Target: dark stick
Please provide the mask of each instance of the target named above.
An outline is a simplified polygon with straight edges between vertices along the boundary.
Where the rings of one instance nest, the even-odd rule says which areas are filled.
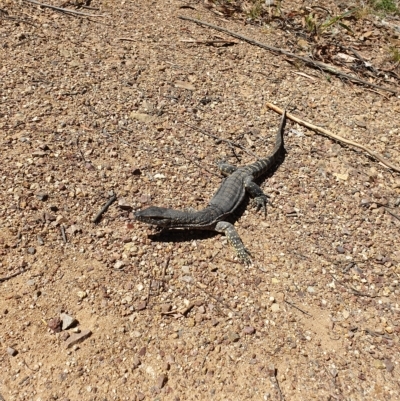
[[[151,287],[153,280],[151,277],[149,283],[147,298],[146,299],[146,307],[148,306],[151,294]]]
[[[209,170],[193,159],[188,156],[182,151],[183,152],[181,152],[185,159],[189,160],[191,162],[198,167],[204,170],[210,174],[214,175],[220,178],[221,177],[220,175]]]
[[[116,201],[117,197],[115,193],[102,208],[93,220],[93,223],[97,224],[100,220],[102,216],[108,209],[111,204]]]
[[[286,303],[291,306],[303,313],[311,317],[312,317],[312,315],[296,306],[296,305],[286,300],[285,299],[285,303]]]
[[[0,277],[0,282],[4,282],[23,273],[27,270],[22,270],[18,272],[8,276],[1,278]],[[1,401],[1,397],[0,400]]]
[[[187,126],[191,128],[195,129],[199,131],[205,135],[213,138],[219,141],[221,141],[227,143],[232,149],[232,147],[236,147],[241,149],[254,157],[258,160],[259,158],[256,154],[249,150],[245,147],[239,144],[229,140],[221,138],[206,131],[205,130],[187,123],[183,123]]]
[[[62,12],[67,13],[83,16],[92,17],[104,17],[104,15],[89,14],[68,9],[58,7],[46,4],[41,3],[36,1],[37,0],[23,0],[30,3],[38,5],[42,7],[51,9]]]
[[[384,207],[385,211],[387,212],[398,220],[400,221],[400,216],[399,216],[396,214],[392,212],[386,207]]]
[[[63,225],[60,226],[61,233],[64,243],[67,243],[67,239],[65,229]]]
[[[216,30],[227,34],[254,45],[273,52],[278,53],[294,58],[298,59],[313,67],[317,67],[334,75],[348,79],[348,80],[389,92],[398,95],[399,91],[377,85],[361,79],[357,77],[347,74],[337,70],[332,66],[321,62],[315,61],[307,57],[299,56],[290,52],[286,51],[282,49],[270,46],[247,37],[228,30],[224,28],[214,25],[195,19],[183,16],[179,16],[178,18],[196,23],[200,25],[206,26]]]

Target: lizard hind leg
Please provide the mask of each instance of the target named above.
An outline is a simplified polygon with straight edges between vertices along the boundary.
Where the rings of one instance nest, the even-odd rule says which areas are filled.
[[[215,227],[215,231],[222,233],[224,233],[227,238],[235,250],[238,257],[244,264],[249,265],[253,262],[250,257],[251,255],[244,245],[235,228],[231,223],[224,221],[219,221]]]
[[[269,196],[265,194],[262,190],[257,184],[252,181],[251,177],[249,177],[249,178],[245,180],[245,186],[246,190],[254,200],[256,207],[257,211],[261,209],[263,210],[264,214],[265,217],[266,215],[266,205],[271,202],[269,202]]]

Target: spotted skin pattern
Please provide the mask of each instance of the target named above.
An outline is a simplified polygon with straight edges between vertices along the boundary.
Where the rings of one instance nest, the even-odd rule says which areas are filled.
[[[184,210],[177,210],[153,206],[146,209],[135,212],[135,218],[139,221],[162,228],[172,228],[189,229],[210,230],[225,234],[240,260],[247,265],[251,264],[251,255],[244,245],[233,225],[225,220],[243,203],[247,192],[254,200],[257,210],[262,209],[265,215],[268,197],[253,180],[266,173],[274,166],[284,150],[283,136],[286,119],[286,111],[284,111],[276,138],[275,147],[270,155],[247,166],[237,167],[225,162],[221,162],[217,165],[222,173],[227,176],[209,203],[207,207],[200,211]]]

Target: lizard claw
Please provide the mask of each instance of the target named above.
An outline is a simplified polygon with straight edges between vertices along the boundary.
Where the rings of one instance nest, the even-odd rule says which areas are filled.
[[[256,206],[256,210],[258,211],[261,209],[263,210],[264,214],[265,217],[266,215],[266,206],[269,202],[269,196],[268,196],[264,194],[260,196],[257,196],[254,200]]]

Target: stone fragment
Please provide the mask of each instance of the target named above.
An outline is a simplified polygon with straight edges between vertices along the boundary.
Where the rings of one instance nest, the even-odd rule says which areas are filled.
[[[255,329],[254,327],[250,326],[245,326],[243,330],[243,333],[246,334],[250,335],[254,334],[256,330]]]
[[[60,316],[60,320],[61,318],[62,325],[61,329],[64,330],[66,330],[77,324],[77,320],[73,317],[65,313],[61,313]]]
[[[240,337],[240,335],[238,333],[231,331],[228,333],[228,337],[231,342],[235,342],[239,341]]]
[[[174,364],[175,363],[175,359],[174,355],[168,354],[170,355],[167,355],[165,359],[166,359],[166,362],[170,364]]]
[[[157,388],[161,390],[164,387],[168,380],[167,375],[163,374],[157,378],[157,385],[156,383]]]
[[[336,250],[337,250],[338,253],[343,254],[345,253],[345,249],[341,246],[337,246]]]
[[[91,336],[92,332],[89,330],[85,330],[80,333],[78,333],[71,335],[65,343],[66,347],[66,348],[70,348],[75,345],[82,342],[86,339]]]
[[[42,157],[47,155],[47,153],[45,151],[41,150],[37,150],[33,152],[32,153],[32,157]]]
[[[120,270],[121,269],[125,267],[126,265],[127,264],[123,261],[121,260],[117,260],[119,261],[116,261],[114,265],[114,269]]]
[[[135,310],[140,311],[146,309],[147,305],[147,302],[145,301],[138,303],[136,306]]]
[[[48,198],[48,194],[44,192],[38,192],[37,194],[36,192],[36,196],[39,200],[43,201],[46,201]]]
[[[34,255],[36,253],[36,249],[33,247],[29,247],[27,250],[28,253],[32,255]]]
[[[307,288],[307,292],[310,293],[315,293],[315,288],[312,286],[308,286]]]
[[[18,353],[19,352],[15,349],[11,347],[7,347],[7,353],[11,356],[16,356]]]
[[[188,283],[192,283],[194,280],[192,276],[188,275],[185,275],[180,277],[181,281]]]
[[[271,311],[275,313],[279,311],[280,308],[279,305],[280,304],[274,303],[271,305]]]
[[[128,211],[132,210],[132,206],[129,204],[125,198],[120,198],[118,201],[118,207],[122,209],[122,210],[126,210]]]
[[[139,367],[141,363],[141,362],[139,358],[140,357],[134,356],[136,357],[133,357],[132,365],[133,369],[135,369]]]
[[[57,333],[61,331],[61,324],[62,324],[61,320],[57,317],[55,318],[53,318],[48,321],[48,326],[53,332]]]
[[[170,311],[171,311],[172,308],[171,304],[165,304],[161,306],[161,311],[162,313],[166,313]]]
[[[395,366],[394,366],[393,362],[389,359],[384,359],[383,362],[385,366],[387,371],[390,372],[392,372],[393,371]]]
[[[87,297],[87,295],[86,291],[79,291],[78,290],[77,295],[80,300],[82,300]]]

